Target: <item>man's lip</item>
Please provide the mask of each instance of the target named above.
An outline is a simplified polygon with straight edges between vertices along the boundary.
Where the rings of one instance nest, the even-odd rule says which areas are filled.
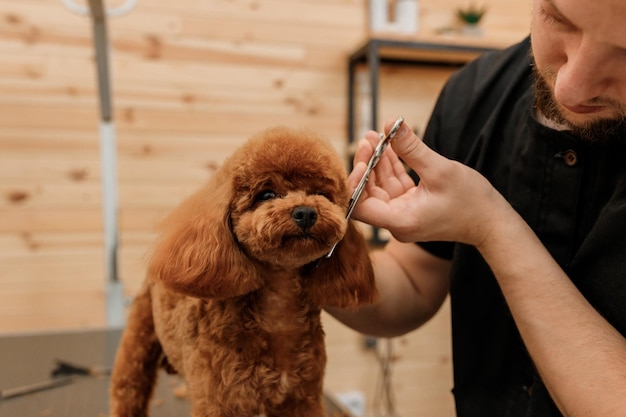
[[[563,105],[566,109],[573,113],[582,114],[588,114],[600,112],[605,109],[605,106],[588,106],[584,105],[572,106]]]

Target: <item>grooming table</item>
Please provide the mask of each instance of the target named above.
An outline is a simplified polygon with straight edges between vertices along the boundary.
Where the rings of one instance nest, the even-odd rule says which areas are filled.
[[[121,335],[121,329],[99,329],[86,331],[8,335],[0,336],[0,391],[10,395],[15,392],[15,388],[32,387],[51,381],[51,373],[57,366],[57,360],[95,369],[106,370],[112,367],[116,351]],[[9,398],[0,398],[0,417],[106,417],[108,413],[108,396],[109,376],[75,375],[58,381],[64,383],[59,386]],[[176,397],[175,390],[183,384],[179,378],[161,371],[151,404],[150,413],[151,417],[189,416],[188,400]],[[331,395],[326,395],[325,400],[329,417],[350,417],[350,413],[337,404]]]

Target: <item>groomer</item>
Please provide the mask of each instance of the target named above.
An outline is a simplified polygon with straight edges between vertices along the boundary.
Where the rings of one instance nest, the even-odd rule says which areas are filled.
[[[626,0],[533,0],[531,37],[503,51],[486,54],[451,77],[440,96],[422,142],[404,124],[379,163],[353,216],[358,219],[389,230],[394,237],[382,250],[372,253],[381,302],[356,312],[331,310],[332,314],[351,327],[367,334],[392,337],[414,330],[436,314],[447,294],[451,296],[453,340],[454,392],[458,417],[626,416],[626,156]],[[355,187],[379,136],[372,131],[359,144],[350,183]],[[420,178],[418,186],[405,171],[397,157],[401,157]]]

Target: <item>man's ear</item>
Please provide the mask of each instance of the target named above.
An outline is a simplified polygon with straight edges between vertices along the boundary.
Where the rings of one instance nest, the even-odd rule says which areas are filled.
[[[327,259],[322,259],[317,267],[312,267],[310,275],[307,279],[307,289],[312,300],[316,305],[343,308],[354,307],[375,302],[378,295],[375,284],[373,268],[370,260],[368,247],[363,236],[354,223],[350,220],[345,236],[339,243],[333,255]]]
[[[237,244],[230,228],[229,206],[232,196],[230,176],[221,168],[204,188],[190,197],[177,208],[172,213],[165,221],[163,234],[157,244],[150,260],[148,271],[154,280],[161,283],[171,290],[195,297],[226,298],[242,295],[260,288],[263,282],[254,262],[248,258]]]

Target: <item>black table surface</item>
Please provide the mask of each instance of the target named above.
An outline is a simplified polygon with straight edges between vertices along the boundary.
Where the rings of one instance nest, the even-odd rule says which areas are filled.
[[[73,364],[96,369],[106,370],[112,367],[116,351],[121,335],[121,329],[96,329],[84,331],[0,335],[0,393],[16,392],[13,389],[50,381],[52,372],[57,366],[59,360]],[[64,385],[27,394],[8,398],[0,398],[0,417],[105,417],[108,413],[108,398],[109,376],[72,376],[70,381]],[[189,403],[174,393],[183,383],[179,377],[160,372],[150,410],[150,417],[178,417],[189,416]],[[349,413],[335,402],[328,394],[325,399],[329,417],[345,416],[349,417]]]

